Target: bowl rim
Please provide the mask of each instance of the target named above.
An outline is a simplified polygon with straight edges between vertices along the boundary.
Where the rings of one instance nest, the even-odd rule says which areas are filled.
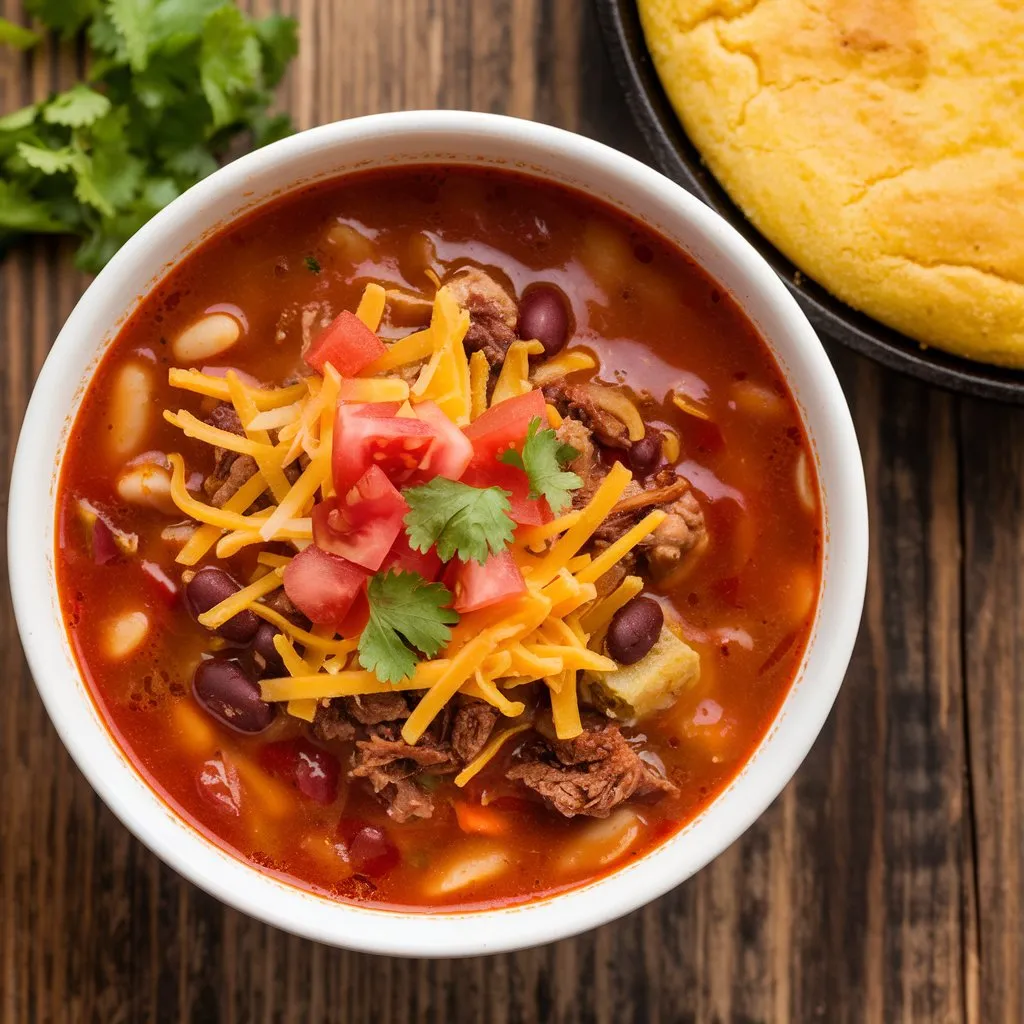
[[[867,573],[867,500],[861,458],[849,410],[832,366],[810,324],[779,279],[733,227],[658,171],[598,142],[555,127],[494,114],[432,110],[377,114],[329,124],[297,134],[226,165],[177,199],[134,235],[87,289],[58,336],[35,385],[17,445],[11,483],[8,534],[10,584],[19,633],[36,686],[64,744],[92,786],[123,824],[168,865],[226,904],[296,934],[353,950],[403,956],[462,956],[507,951],[550,942],[607,923],[666,893],[712,860],[744,832],[781,792],[817,738],[842,683],[859,626]],[[40,483],[40,465],[60,467],[64,437],[74,415],[60,411],[61,391],[79,398],[119,325],[108,310],[124,303],[122,282],[132,266],[152,265],[155,284],[166,272],[154,255],[180,218],[246,192],[261,177],[301,165],[305,158],[364,139],[410,140],[434,136],[516,143],[543,160],[548,153],[580,168],[600,167],[623,191],[670,204],[689,229],[735,265],[750,290],[785,327],[799,355],[814,409],[800,405],[805,428],[820,454],[817,439],[833,453],[819,465],[830,473],[825,544],[837,557],[825,567],[815,626],[795,682],[771,728],[743,769],[695,819],[639,860],[585,884],[539,900],[483,910],[432,912],[375,908],[341,902],[298,888],[222,849],[176,813],[139,774],[94,706],[91,717],[68,697],[86,689],[76,664],[67,660],[70,644],[56,599],[52,550],[39,550],[48,530],[40,511],[40,488],[50,488],[46,510],[52,539],[54,528],[53,481]],[[88,369],[71,381],[65,368],[69,355],[87,352],[93,357]],[[104,316],[109,330],[101,339],[81,329],[95,316]],[[820,664],[813,687],[801,681],[813,649]],[[207,234],[223,229],[234,217],[217,219]],[[800,715],[786,711],[800,690]],[[780,728],[797,735],[774,741]],[[283,194],[302,185],[296,177]]]

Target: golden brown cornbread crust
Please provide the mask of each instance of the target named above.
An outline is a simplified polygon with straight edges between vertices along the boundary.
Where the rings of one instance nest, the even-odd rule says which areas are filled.
[[[920,341],[979,360],[1024,368],[1024,0],[638,0],[644,31],[660,76],[687,132],[713,172],[751,221],[796,265],[843,300]]]

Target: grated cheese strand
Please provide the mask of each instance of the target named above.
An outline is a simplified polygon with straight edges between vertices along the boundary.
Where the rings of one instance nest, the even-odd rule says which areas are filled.
[[[214,525],[202,525],[189,539],[179,552],[175,560],[180,564],[188,566],[195,565],[217,541],[223,533],[222,529]],[[244,513],[266,489],[267,484],[260,474],[254,474],[224,505],[222,511],[230,513]]]
[[[324,382],[320,393],[321,407],[319,433],[319,448],[316,459],[321,480],[320,486],[321,496],[325,499],[334,496],[333,469],[332,459],[333,453],[333,437],[336,413],[343,381],[332,365],[328,363],[325,367]]]
[[[464,683],[493,651],[499,642],[497,630],[491,629],[470,640],[451,660],[448,668],[438,681],[432,685],[405,722],[400,735],[406,743],[415,744],[437,715]]]
[[[355,312],[355,316],[371,331],[376,332],[382,319],[386,301],[386,291],[380,284],[370,282],[364,289],[362,296]]]
[[[568,740],[580,735],[583,730],[580,716],[575,672],[567,670],[557,682],[557,690],[553,684],[551,677],[545,680],[549,687],[552,715],[556,735],[559,740]]]
[[[260,684],[262,697],[265,701],[279,701],[299,699],[329,699],[347,696],[357,696],[429,688],[447,671],[451,663],[447,658],[433,661],[420,663],[412,676],[395,684],[380,681],[372,672],[361,670],[342,670],[335,673],[324,672],[308,675],[263,679]]]
[[[581,627],[592,636],[602,633],[609,624],[616,612],[641,592],[644,586],[642,578],[637,576],[627,576],[618,587],[589,610],[581,619]]]
[[[454,782],[457,787],[463,787],[483,769],[494,757],[510,738],[530,728],[533,722],[528,722],[512,726],[504,730],[490,740],[476,758],[472,761],[455,777]]]
[[[293,423],[300,417],[304,405],[302,401],[278,408],[258,412],[248,423],[248,428],[254,430],[278,430]]]
[[[535,386],[541,387],[576,371],[594,369],[598,364],[594,356],[585,350],[578,348],[574,348],[544,362],[533,371],[532,379]]]
[[[172,469],[171,484],[171,497],[177,507],[185,514],[199,522],[208,523],[222,531],[247,530],[266,521],[266,511],[250,516],[228,511],[228,503],[221,510],[193,498],[187,491],[184,475],[184,463],[180,454],[172,453],[167,456]],[[295,519],[284,522],[275,539],[310,539],[312,535],[310,519]]]
[[[342,655],[350,654],[358,645],[357,639],[326,640],[297,626],[282,614],[262,603],[256,603],[251,606],[251,610],[257,615],[276,626],[281,630],[306,647],[315,647],[322,648],[327,654]]]
[[[173,387],[228,402],[232,400],[225,379],[205,374],[195,369],[171,368],[168,373],[168,382]],[[299,383],[282,388],[266,389],[248,388],[258,409],[263,410],[274,409],[292,404],[307,395],[305,384]]]
[[[547,644],[528,644],[528,650],[537,656],[543,658],[557,658],[561,660],[564,671],[586,670],[600,672],[609,672],[614,671],[619,667],[616,662],[593,651],[574,646]]]
[[[652,512],[605,549],[587,566],[576,574],[576,579],[582,583],[593,583],[614,565],[637,544],[661,525],[667,514],[661,509]]]
[[[514,718],[522,714],[525,710],[525,705],[521,702],[515,702],[509,701],[493,681],[484,677],[482,673],[478,671],[473,679],[463,685],[461,692],[485,701],[500,711],[504,716]]]
[[[257,557],[258,564],[269,566],[275,568],[287,566],[293,558],[291,556],[281,555],[273,552],[261,551]]]
[[[546,541],[563,533],[579,522],[583,514],[581,510],[574,510],[563,515],[546,524],[518,529],[515,544],[534,551],[543,551],[544,545]]]
[[[410,391],[408,383],[400,379],[384,378],[360,378],[348,378],[341,383],[339,397],[345,402],[364,403],[403,402],[409,398]]]
[[[433,353],[433,336],[431,330],[427,328],[413,333],[391,344],[387,352],[363,370],[361,376],[370,377],[404,366],[422,361]]]
[[[225,377],[233,405],[247,437],[251,440],[267,447],[274,451],[266,430],[256,429],[244,424],[253,422],[259,412],[243,387],[234,370],[227,372]],[[270,488],[276,501],[280,502],[288,492],[290,485],[281,467],[272,455],[256,455],[257,466]]]
[[[239,613],[248,609],[253,603],[283,586],[282,570],[274,570],[238,591],[198,616],[198,622],[207,629],[215,630]]]
[[[588,505],[583,509],[580,517],[551,548],[536,567],[531,567],[530,580],[539,585],[544,585],[578,552],[604,520],[624,491],[631,479],[631,473],[620,463],[616,463],[605,477]],[[590,578],[579,582],[594,582]]]
[[[543,354],[544,348],[540,341],[515,341],[508,347],[491,399],[491,407],[507,399],[520,396],[534,389],[529,380],[529,356]]]
[[[311,507],[315,493],[329,473],[329,465],[325,468],[323,459],[313,459],[290,489],[288,494],[258,530],[264,542],[282,538],[282,529],[292,518],[305,512]],[[312,537],[312,527],[306,536]]]
[[[289,675],[294,677],[306,675],[306,667],[305,663],[295,649],[294,645],[285,634],[279,633],[274,636],[273,643]]]
[[[484,352],[479,350],[472,353],[469,359],[470,379],[470,417],[471,421],[479,417],[487,408],[487,387],[490,371],[490,367]]]
[[[273,455],[274,448],[267,444],[260,444],[249,439],[211,425],[200,420],[186,410],[180,409],[176,414],[165,409],[163,417],[166,421],[177,427],[188,437],[203,441],[213,446],[258,458]]]

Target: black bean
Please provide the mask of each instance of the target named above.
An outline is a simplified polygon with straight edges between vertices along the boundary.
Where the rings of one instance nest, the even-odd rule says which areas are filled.
[[[266,621],[261,621],[252,644],[256,656],[255,661],[260,670],[261,676],[282,674],[284,670],[283,662],[274,645],[274,638],[280,631],[277,627]]]
[[[246,733],[258,733],[269,726],[275,715],[275,705],[262,701],[257,683],[246,673],[240,662],[233,659],[216,657],[201,661],[196,670],[193,680],[193,689],[196,699],[213,715],[236,730]]]
[[[222,569],[210,566],[199,570],[186,585],[186,597],[193,614],[197,616],[207,611],[242,589],[241,585]],[[255,635],[261,620],[250,610],[245,610],[235,615],[216,630],[218,634],[229,640],[239,643],[249,643]]]
[[[541,284],[528,289],[519,305],[518,335],[525,340],[539,340],[544,347],[543,358],[549,358],[557,354],[567,343],[570,333],[570,315],[567,300],[561,291],[554,286]]]
[[[631,445],[629,452],[629,463],[635,474],[642,477],[646,476],[654,470],[660,463],[662,455],[662,436],[660,432],[648,428],[645,437]]]
[[[663,609],[657,601],[646,597],[637,597],[630,601],[615,613],[609,625],[606,640],[609,655],[618,663],[628,665],[637,662],[649,652],[659,637],[664,621]]]

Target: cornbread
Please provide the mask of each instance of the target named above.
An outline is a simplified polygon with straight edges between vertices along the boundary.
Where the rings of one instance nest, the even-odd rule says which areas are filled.
[[[1024,368],[1024,1],[1015,0],[638,0],[644,30],[657,70],[687,132],[711,170],[748,218],[799,268],[844,301],[920,341],[970,358]]]

